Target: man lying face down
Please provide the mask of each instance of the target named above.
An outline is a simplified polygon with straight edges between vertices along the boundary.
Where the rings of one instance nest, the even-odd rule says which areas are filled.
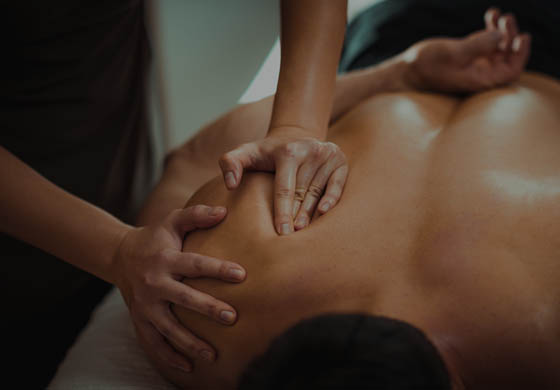
[[[246,173],[238,190],[228,192],[218,177],[201,187],[187,203],[227,207],[228,216],[218,227],[189,234],[182,250],[238,261],[247,271],[247,281],[236,286],[209,279],[185,280],[190,286],[229,303],[239,311],[236,325],[228,327],[177,306],[172,310],[197,336],[215,346],[219,353],[214,362],[197,359],[192,374],[159,366],[163,375],[181,387],[196,389],[300,389],[323,388],[407,389],[559,389],[560,380],[560,202],[560,82],[542,74],[522,72],[529,55],[529,36],[518,34],[514,18],[492,10],[486,14],[487,28],[462,39],[438,39],[420,42],[397,58],[340,79],[328,138],[346,153],[349,174],[341,201],[327,214],[320,216],[313,195],[301,204],[313,217],[298,224],[298,232],[279,237],[272,224],[273,176],[266,173]],[[217,172],[216,157],[237,144],[264,137],[272,103],[269,99],[242,107],[207,127],[169,162],[168,169],[187,173],[179,180],[163,180],[161,185],[187,194]],[[158,208],[154,197],[144,217]],[[479,92],[469,95],[440,94],[436,92]],[[217,143],[216,134],[228,134]],[[188,176],[196,168],[200,177]]]

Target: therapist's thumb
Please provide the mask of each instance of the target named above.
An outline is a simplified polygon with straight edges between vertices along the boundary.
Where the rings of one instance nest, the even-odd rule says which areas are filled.
[[[241,180],[245,169],[258,169],[261,158],[258,146],[254,142],[241,145],[235,149],[225,154],[220,158],[219,163],[223,176],[226,187],[230,190],[237,188]]]
[[[503,34],[498,30],[484,30],[472,34],[463,40],[460,46],[461,51],[466,61],[473,58],[472,57],[482,56],[491,54],[498,50],[498,45],[503,36]]]
[[[178,209],[171,212],[168,218],[168,222],[172,229],[180,235],[182,236],[186,233],[196,229],[212,227],[223,220],[227,213],[227,211],[225,207],[218,206],[214,207],[203,205],[196,205],[182,209]]]

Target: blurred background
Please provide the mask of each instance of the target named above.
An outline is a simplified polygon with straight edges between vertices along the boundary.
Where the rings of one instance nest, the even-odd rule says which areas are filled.
[[[148,3],[148,21],[153,50],[153,64],[151,81],[152,97],[151,106],[152,126],[156,149],[156,161],[161,162],[166,151],[184,142],[206,123],[232,108],[238,103],[254,101],[274,93],[280,65],[279,30],[279,0],[196,0],[192,1],[178,0],[155,0]],[[348,22],[361,10],[382,0],[348,0]]]

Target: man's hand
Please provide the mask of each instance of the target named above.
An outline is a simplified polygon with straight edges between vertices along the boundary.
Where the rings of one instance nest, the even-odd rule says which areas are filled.
[[[492,8],[485,13],[486,29],[474,33],[462,39],[441,38],[427,39],[416,44],[400,55],[400,59],[409,64],[404,76],[406,86],[415,89],[446,92],[475,92],[507,84],[517,79],[523,70],[528,60],[530,51],[530,36],[526,34],[519,34],[515,17],[510,14],[501,16],[499,10]]]
[[[284,127],[270,130],[273,134],[261,140],[241,145],[236,149],[223,155],[219,162],[227,189],[236,189],[242,180],[243,170],[275,171],[274,208],[274,223],[278,233],[284,235],[303,228],[308,225],[316,209],[322,214],[333,208],[341,197],[348,173],[348,167],[344,153],[338,146],[330,142],[322,142],[312,137],[300,129]]]
[[[230,282],[241,282],[245,276],[245,270],[237,264],[193,253],[185,253],[181,252],[185,233],[198,228],[208,228],[220,222],[226,216],[226,209],[222,207],[211,207],[199,205],[183,209],[174,210],[160,226],[135,228],[127,232],[122,241],[114,260],[114,271],[116,282],[129,309],[140,343],[153,356],[164,364],[188,372],[192,371],[192,364],[184,355],[192,359],[201,358],[211,361],[216,357],[212,347],[195,336],[179,322],[171,310],[170,304],[173,303],[208,316],[224,324],[231,324],[235,322],[236,312],[231,306],[180,282],[184,278],[211,277]]]

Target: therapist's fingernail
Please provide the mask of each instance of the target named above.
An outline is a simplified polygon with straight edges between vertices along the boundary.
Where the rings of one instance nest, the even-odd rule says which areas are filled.
[[[227,323],[231,323],[235,321],[235,313],[231,311],[226,310],[222,310],[220,314],[220,319],[225,322]]]
[[[282,235],[287,235],[291,233],[291,231],[290,224],[286,223],[281,225],[281,229],[280,230]]]
[[[217,216],[222,214],[227,210],[223,207],[219,206],[217,207],[213,207],[209,212],[209,216]]]
[[[214,360],[214,356],[213,353],[207,350],[204,350],[199,353],[200,357],[204,359],[205,360],[210,362]]]
[[[296,221],[296,225],[298,228],[302,228],[306,226],[307,220],[306,216],[300,216]]]
[[[232,187],[235,186],[236,182],[236,179],[234,174],[230,171],[231,172],[227,172],[225,176],[226,184],[228,187]]]
[[[183,365],[173,365],[173,367],[179,370],[183,371],[187,373],[191,373],[192,371],[192,367]]]
[[[235,268],[231,268],[228,273],[230,278],[232,279],[239,280],[243,280],[244,276],[244,272],[242,270]]]
[[[329,201],[325,201],[320,207],[320,211],[324,212],[328,211],[331,206],[330,202]]]

